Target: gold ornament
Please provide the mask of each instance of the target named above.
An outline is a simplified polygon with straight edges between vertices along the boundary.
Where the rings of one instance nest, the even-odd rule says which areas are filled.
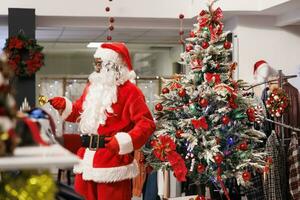
[[[37,171],[30,170],[26,171],[1,172],[2,178],[0,182],[0,191],[4,191],[4,194],[1,194],[4,200],[30,200],[28,199],[36,200],[40,199],[47,200],[55,200],[55,194],[57,190],[56,185],[51,175],[48,171]]]
[[[0,140],[5,141],[9,139],[9,133],[7,132],[2,132],[4,133],[0,133]]]
[[[40,106],[42,106],[49,102],[47,97],[42,95],[41,94],[38,98],[38,99]]]

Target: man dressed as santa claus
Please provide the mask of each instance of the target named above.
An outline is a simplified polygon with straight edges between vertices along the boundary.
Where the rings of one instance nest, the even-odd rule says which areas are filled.
[[[82,195],[88,200],[131,200],[131,179],[138,175],[138,167],[133,155],[133,151],[142,147],[156,128],[153,119],[144,99],[142,92],[131,82],[135,77],[132,67],[129,53],[127,47],[122,43],[103,43],[97,50],[94,55],[95,61],[95,71],[89,76],[87,85],[81,97],[73,103],[65,97],[56,97],[49,100],[50,104],[58,111],[65,120],[71,122],[78,122],[81,133],[82,147],[78,150],[77,154],[81,159],[80,164],[74,166],[75,180],[75,190]]]

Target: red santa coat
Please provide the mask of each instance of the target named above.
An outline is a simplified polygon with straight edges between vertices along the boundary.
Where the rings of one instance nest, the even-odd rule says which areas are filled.
[[[101,148],[96,151],[92,151],[87,148],[81,147],[76,154],[82,159],[79,165],[74,166],[74,173],[82,175],[83,180],[87,181],[88,180],[101,183],[106,183],[120,181],[133,178],[138,175],[138,167],[132,153],[134,150],[139,149],[145,144],[149,137],[155,130],[155,125],[151,114],[145,102],[144,94],[133,84],[129,81],[127,81],[122,85],[118,86],[118,98],[116,103],[112,105],[114,114],[108,116],[105,125],[99,125],[98,130],[98,135],[111,136],[115,136],[118,142],[120,151],[118,155],[105,148]],[[65,120],[71,122],[78,122],[84,101],[89,89],[89,83],[79,99],[73,103],[66,99],[66,107],[62,115]]]

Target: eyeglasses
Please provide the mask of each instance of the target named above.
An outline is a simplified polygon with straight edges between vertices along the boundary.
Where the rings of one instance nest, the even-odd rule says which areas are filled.
[[[96,60],[92,63],[96,66],[101,66],[103,62],[102,60]]]

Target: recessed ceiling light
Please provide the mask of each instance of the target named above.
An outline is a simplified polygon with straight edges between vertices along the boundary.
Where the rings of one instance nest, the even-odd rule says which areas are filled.
[[[87,48],[97,48],[103,43],[97,42],[90,42],[87,46]]]

